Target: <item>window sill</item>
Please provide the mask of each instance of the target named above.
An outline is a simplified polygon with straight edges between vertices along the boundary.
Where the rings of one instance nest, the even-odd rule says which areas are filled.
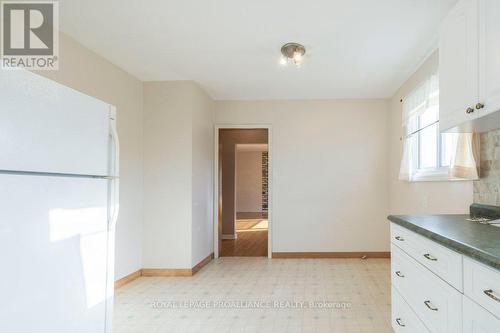
[[[421,170],[415,173],[412,178],[410,182],[439,182],[460,181],[469,181],[471,180],[461,178],[451,177],[448,173],[448,168],[440,169]]]
[[[438,177],[434,177],[422,176],[423,177],[414,178],[409,182],[447,182],[466,181],[472,181],[472,180],[460,178],[455,178],[447,176]]]

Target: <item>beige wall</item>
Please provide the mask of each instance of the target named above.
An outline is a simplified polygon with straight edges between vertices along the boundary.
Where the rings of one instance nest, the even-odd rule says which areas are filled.
[[[236,145],[245,143],[250,144],[254,143],[263,144],[267,143],[268,138],[267,129],[220,129],[219,137],[221,160],[220,166],[222,173],[222,222],[222,233],[225,235],[235,235],[235,220],[236,216],[235,203],[235,159]]]
[[[273,128],[273,183],[274,189],[273,236],[273,251],[381,251],[389,248],[387,213],[465,213],[472,200],[472,182],[434,182],[408,183],[397,180],[401,151],[401,99],[438,68],[437,53],[432,55],[389,101],[373,100],[262,101],[258,102],[219,101],[215,103],[194,83],[181,81],[143,84],[132,76],[62,33],[60,39],[60,71],[43,71],[39,74],[116,106],[118,113],[118,127],[121,143],[121,207],[116,236],[116,278],[120,278],[142,267],[181,268],[191,267],[212,251],[212,127],[215,107],[215,122],[231,124],[271,124]],[[234,227],[234,185],[232,189],[232,216],[224,215]],[[234,169],[234,144],[231,163]]]
[[[262,151],[241,151],[237,149],[236,154],[236,161],[235,174],[236,180],[235,184],[236,188],[236,212],[262,212]]]
[[[214,133],[213,129],[215,105],[212,99],[196,84],[193,93],[192,134],[192,211],[192,244],[191,248],[192,254],[192,266],[196,265],[203,259],[213,252],[213,185]]]
[[[143,267],[148,268],[190,268],[212,252],[213,234],[212,223],[212,147],[213,101],[192,81],[166,81],[162,82],[144,82],[144,236]]]
[[[389,225],[386,219],[389,205],[388,180],[388,134],[389,115],[387,102],[383,100],[317,100],[311,101],[216,101],[216,124],[272,124],[272,156],[270,162],[272,173],[272,252],[358,251],[389,251]]]
[[[436,50],[422,65],[403,85],[390,100],[390,107],[391,111],[390,120],[389,145],[390,149],[390,180],[389,184],[390,192],[390,214],[442,213],[466,213],[472,201],[473,191],[471,181],[439,182],[406,182],[398,180],[400,162],[402,151],[402,142],[400,139],[403,133],[402,122],[402,103],[399,101],[403,98],[432,74],[437,72],[438,66],[438,53]]]
[[[142,82],[132,76],[91,51],[61,32],[60,37],[60,62],[58,71],[38,71],[37,73],[88,95],[95,97],[115,106],[117,110],[118,131],[120,139],[120,210],[116,230],[116,256],[115,279],[120,278],[141,268],[142,230],[142,98]]]

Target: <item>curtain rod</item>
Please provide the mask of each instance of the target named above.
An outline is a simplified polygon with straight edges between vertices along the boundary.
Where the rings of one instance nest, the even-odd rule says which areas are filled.
[[[438,123],[439,123],[439,120],[437,120],[419,129],[414,131],[414,132],[408,134],[403,138],[407,139],[411,137],[412,135],[416,134],[421,131],[429,127]],[[402,140],[402,138],[399,139]]]

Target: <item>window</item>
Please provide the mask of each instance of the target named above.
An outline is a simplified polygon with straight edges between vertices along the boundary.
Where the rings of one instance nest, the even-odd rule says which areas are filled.
[[[443,180],[450,179],[448,170],[449,171],[457,145],[457,134],[440,134],[439,129],[439,87],[437,75],[434,75],[407,96],[403,102],[403,126],[405,129],[405,147],[406,161],[403,161],[401,171],[407,173],[406,178],[411,181],[430,180]]]
[[[430,178],[448,178],[448,170],[451,164],[455,152],[457,141],[457,135],[450,133],[440,134],[438,121],[439,117],[439,109],[437,105],[428,108],[420,114],[415,115],[409,119],[409,130],[412,130],[406,135],[414,135],[415,139],[411,141],[414,146],[412,150],[413,154],[412,160],[414,164],[412,168],[414,171],[413,180],[430,180]],[[438,90],[434,93],[438,94]]]
[[[403,106],[402,124],[404,129],[403,144],[403,152],[400,170],[399,179],[408,181],[457,180],[474,180],[479,178],[479,135],[472,133],[452,133],[440,134],[439,129],[439,87],[437,75],[433,75],[404,99]]]

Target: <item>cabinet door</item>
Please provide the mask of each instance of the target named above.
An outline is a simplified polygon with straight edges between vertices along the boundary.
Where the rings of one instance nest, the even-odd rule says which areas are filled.
[[[479,35],[480,75],[479,79],[480,87],[480,96],[479,101],[484,104],[484,108],[478,111],[479,117],[500,110],[500,22],[498,15],[500,12],[500,1],[496,0],[479,0]]]
[[[440,62],[439,66],[440,84],[440,129],[444,131],[475,118],[478,112],[466,113],[467,108],[475,106],[479,99],[478,74],[479,61],[478,42],[478,0],[461,0],[452,10],[442,23],[440,37]]]
[[[473,300],[482,307],[486,309],[500,318],[500,272],[492,268],[477,262],[469,258],[464,258],[464,294]]]
[[[492,314],[483,308],[478,305],[467,297],[463,297],[463,310],[464,308],[463,317],[463,333],[496,333],[500,332],[500,320],[492,315]]]

